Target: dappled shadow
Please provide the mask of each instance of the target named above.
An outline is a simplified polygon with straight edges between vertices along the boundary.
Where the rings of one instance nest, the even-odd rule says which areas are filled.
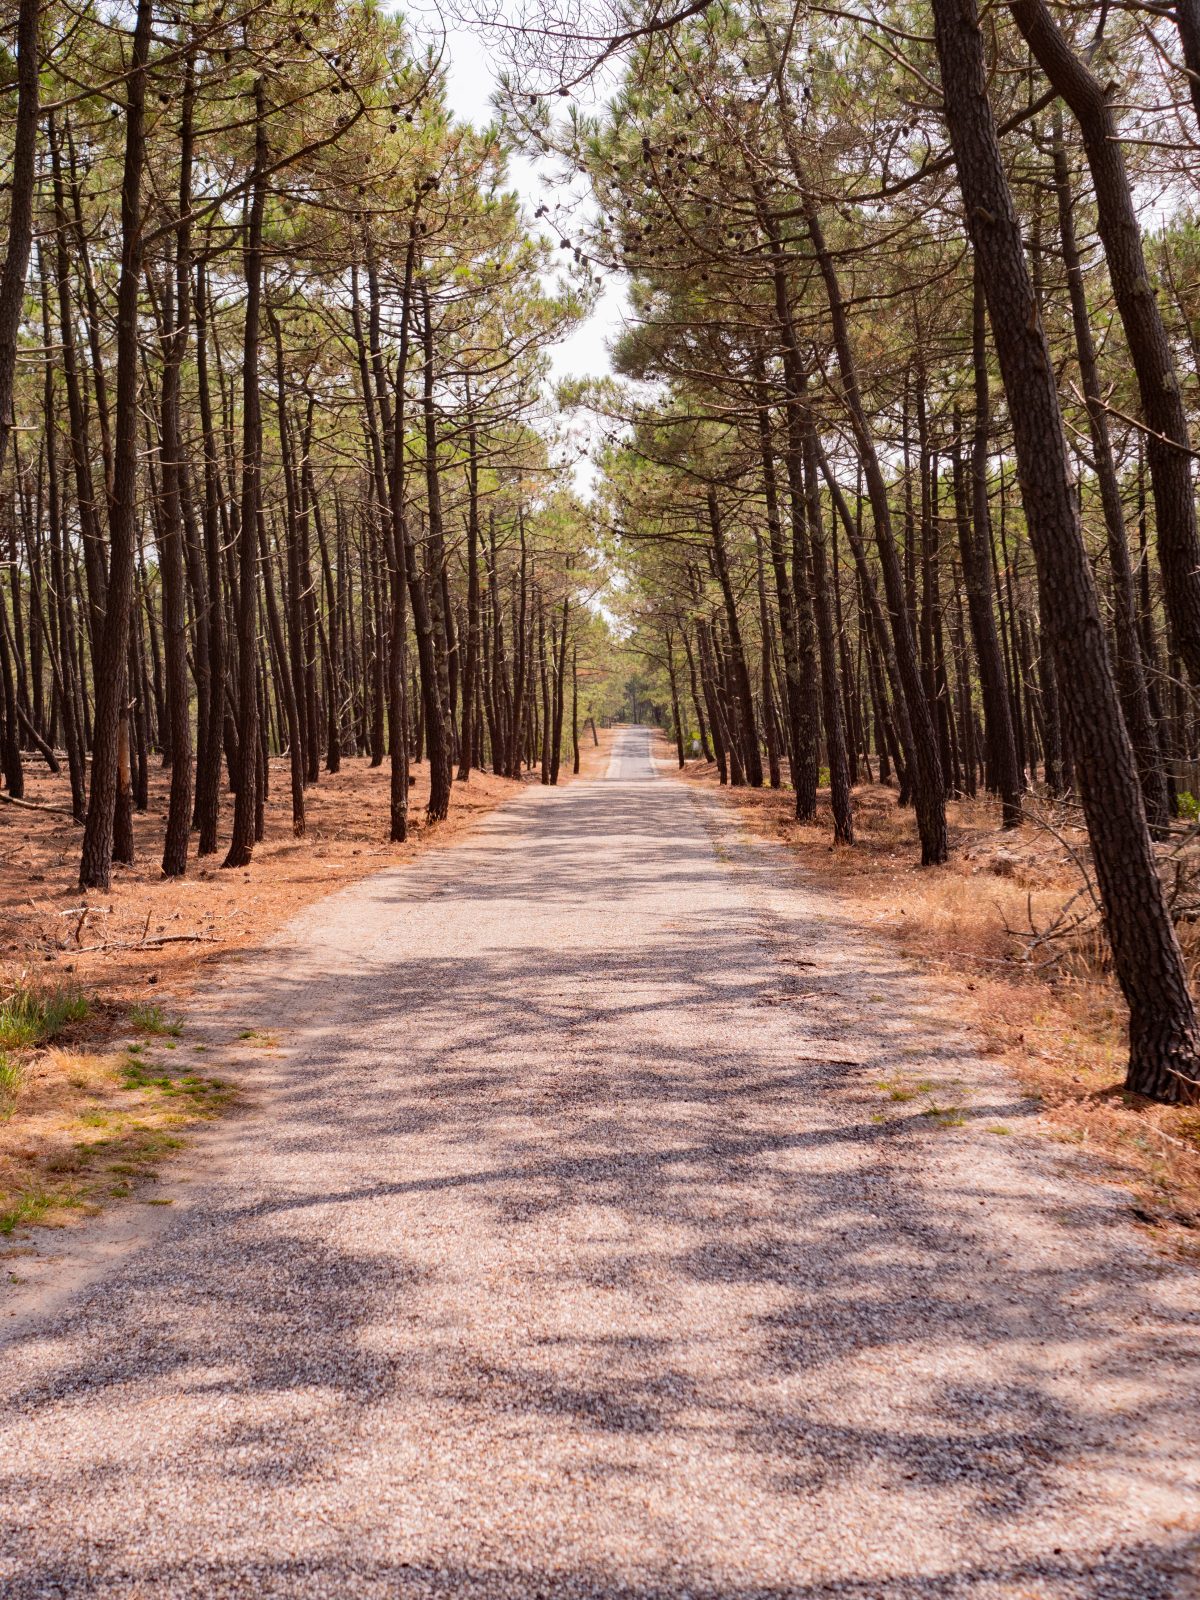
[[[689,1573],[684,1591],[677,1575],[643,1577],[579,1567],[465,1566],[456,1563],[376,1560],[356,1556],[352,1550],[318,1559],[232,1562],[209,1559],[149,1569],[117,1564],[98,1585],[94,1570],[81,1563],[34,1563],[9,1592],[10,1600],[31,1600],[49,1594],[99,1594],[121,1596],[159,1592],[188,1599],[233,1592],[281,1600],[342,1595],[420,1600],[428,1596],[454,1596],[458,1600],[680,1600],[684,1592],[694,1600],[955,1600],[964,1596],[1059,1596],[1066,1600],[1098,1600],[1121,1596],[1145,1600],[1190,1600],[1195,1590],[1178,1587],[1189,1579],[1188,1552],[1181,1548],[1166,1569],[1160,1547],[1132,1541],[1081,1561],[1060,1550],[1034,1562],[1013,1558],[962,1564],[941,1572],[909,1572],[898,1566],[868,1578],[807,1578],[801,1574],[782,1585],[710,1581]]]
[[[23,1446],[0,1455],[0,1574],[14,1600],[46,1592],[614,1596],[727,1600],[1025,1595],[1167,1600],[1184,1563],[1181,1525],[1129,1535],[1095,1487],[1136,1481],[1174,1506],[1188,1465],[1157,1447],[1197,1388],[1193,1334],[1155,1309],[1156,1269],[1118,1244],[1112,1207],[1082,1186],[1047,1191],[1016,1168],[946,1162],[935,1190],[921,1179],[937,1138],[919,1104],[881,1108],[870,1083],[913,1060],[955,1067],[962,1046],[905,1002],[911,977],[898,959],[872,952],[869,1005],[851,981],[844,930],[765,918],[753,874],[779,874],[774,856],[744,867],[735,891],[686,792],[632,778],[522,796],[463,846],[329,902],[295,959],[250,959],[211,1015],[232,1042],[248,1024],[277,1029],[294,1053],[245,1065],[252,1101],[233,1174],[207,1188],[174,1228],[69,1308],[9,1369],[0,1422]],[[337,1554],[314,1535],[304,1562],[267,1559],[254,1523],[303,1524],[306,1492],[341,1490],[348,1473],[360,1489],[339,1507]],[[546,1555],[607,1496],[629,1527],[624,1561]],[[161,1474],[188,1503],[186,1538],[173,1497],[148,1526],[184,1546],[153,1565],[127,1524]],[[20,1541],[21,1516],[50,1501],[88,1506],[85,1533],[36,1548]],[[529,1567],[494,1562],[484,1530],[518,1507]],[[1140,1384],[1117,1427],[1105,1391],[1134,1369]],[[1012,1121],[1026,1109],[1005,1096],[971,1106],[973,1119]],[[433,1506],[411,1561],[386,1553]],[[1065,1385],[1046,1349],[1070,1352],[1077,1380]],[[891,1556],[886,1526],[899,1515],[908,1545]],[[443,1559],[428,1554],[441,1523],[456,1531]],[[237,1555],[212,1554],[219,1530],[237,1531]]]

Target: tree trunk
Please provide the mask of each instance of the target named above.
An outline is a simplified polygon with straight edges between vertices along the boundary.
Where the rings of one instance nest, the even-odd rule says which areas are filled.
[[[1195,1095],[1200,1088],[1200,1039],[1183,961],[1158,876],[1131,748],[1109,662],[1095,586],[1082,539],[1052,360],[1024,254],[1021,231],[1004,168],[988,93],[983,38],[974,0],[933,0],[935,35],[948,127],[1012,420],[1024,507],[1054,654],[1116,971],[1131,1012],[1128,1088],[1167,1101]]]
[[[263,225],[268,154],[264,78],[260,73],[255,80],[255,152],[250,205],[244,248],[244,275],[247,291],[243,348],[243,442],[241,496],[238,532],[239,604],[237,622],[239,669],[237,730],[240,759],[231,841],[224,867],[248,866],[261,825],[260,742],[257,642],[258,614],[258,528],[261,504],[261,469],[262,437],[259,382],[259,357],[263,263]]]
[[[1054,23],[1043,0],[1010,0],[1010,9],[1025,40],[1052,85],[1070,107],[1080,127],[1093,184],[1099,228],[1110,279],[1139,388],[1143,417],[1149,431],[1146,444],[1153,491],[1164,601],[1181,655],[1193,682],[1200,683],[1200,555],[1187,414],[1166,327],[1153,290],[1118,128],[1110,105],[1110,92],[1073,50]]]
[[[127,758],[126,690],[137,517],[139,388],[138,304],[142,267],[141,187],[144,150],[144,113],[147,64],[153,13],[152,0],[138,0],[129,71],[126,81],[126,139],[121,201],[122,247],[117,310],[117,395],[113,482],[110,510],[110,554],[102,648],[97,663],[91,782],[80,869],[80,888],[110,887],[119,785],[126,790],[127,759],[123,767],[118,749],[118,732],[124,728]]]

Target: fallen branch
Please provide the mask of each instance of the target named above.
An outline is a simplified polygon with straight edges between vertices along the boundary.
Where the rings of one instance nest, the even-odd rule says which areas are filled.
[[[121,942],[103,943],[79,948],[81,953],[112,952],[146,950],[157,948],[168,944],[186,942],[199,942],[218,943],[223,942],[215,936],[199,934],[178,934],[166,936],[158,936],[151,939],[134,942]]]
[[[71,817],[75,821],[74,813],[67,807],[28,801],[0,791],[0,801],[22,808],[37,812],[61,814]]]

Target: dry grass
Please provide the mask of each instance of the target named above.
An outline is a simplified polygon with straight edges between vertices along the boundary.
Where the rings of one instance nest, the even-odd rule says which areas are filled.
[[[1104,944],[1093,931],[1064,951],[1062,961],[1040,968],[1025,960],[1027,944],[1009,931],[1046,926],[1081,885],[1070,851],[1086,845],[1080,832],[1068,828],[1059,839],[1032,822],[1007,835],[999,829],[998,809],[984,801],[961,801],[947,807],[953,855],[946,869],[920,869],[913,813],[897,809],[894,791],[865,785],[855,791],[856,846],[833,847],[824,796],[822,817],[815,826],[796,823],[791,791],[719,790],[749,830],[786,843],[814,877],[856,908],[860,919],[935,974],[955,1023],[970,1022],[984,1050],[1002,1056],[1028,1092],[1041,1102],[1043,1126],[1050,1135],[1093,1156],[1097,1175],[1126,1183],[1138,1218],[1174,1248],[1200,1257],[1200,1109],[1159,1106],[1122,1090],[1126,1048],[1123,1005],[1108,968]],[[689,762],[684,779],[718,788],[713,764]],[[1200,954],[1200,932],[1185,926],[1185,950],[1194,971]]]
[[[54,1046],[41,1052],[29,1064],[0,1137],[0,1238],[33,1223],[56,1225],[96,1211],[103,1203],[133,1194],[165,1157],[182,1146],[182,1134],[199,1120],[215,1116],[231,1099],[231,1090],[219,1080],[195,1071],[183,1049],[175,1057],[137,1046],[103,1051]]]

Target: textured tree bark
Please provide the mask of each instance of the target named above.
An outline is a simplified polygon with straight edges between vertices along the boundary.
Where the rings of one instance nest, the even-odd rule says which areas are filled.
[[[974,0],[933,0],[935,35],[946,114],[969,229],[975,249],[1012,421],[1024,507],[1055,659],[1116,971],[1131,1013],[1128,1088],[1166,1101],[1200,1093],[1200,1037],[1183,961],[1157,872],[1133,757],[1108,656],[1096,590],[1082,539],[1051,354],[1039,314],[989,100],[982,34]]]
[[[750,786],[758,788],[763,784],[763,767],[754,711],[753,695],[736,606],[729,574],[727,558],[715,488],[710,485],[707,492],[707,503],[715,569],[724,599],[729,636],[733,687],[738,700],[741,717],[741,744],[744,767]]]
[[[139,355],[137,317],[143,253],[141,205],[146,74],[153,11],[151,0],[138,0],[126,90],[126,140],[121,202],[122,246],[117,325],[117,395],[113,482],[110,510],[110,555],[102,646],[97,662],[91,782],[80,869],[80,888],[110,887],[120,771],[122,790],[125,786],[118,750],[118,732],[125,718],[137,511]]]
[[[1121,494],[1100,384],[1097,356],[1089,319],[1083,276],[1075,235],[1069,172],[1060,116],[1056,109],[1054,136],[1054,170],[1063,258],[1071,304],[1081,383],[1087,407],[1094,462],[1105,521],[1112,584],[1117,676],[1126,723],[1133,744],[1146,812],[1152,831],[1161,835],[1169,825],[1170,813],[1166,777],[1151,711],[1138,633],[1137,610]]]
[[[729,739],[719,695],[708,627],[702,619],[697,619],[697,647],[700,659],[700,672],[704,695],[707,702],[714,754],[718,770],[719,784],[726,785],[729,781],[730,775],[727,754],[729,747]]]
[[[664,641],[666,653],[666,664],[671,697],[673,726],[676,746],[678,769],[683,770],[685,763],[684,738],[682,725],[675,658],[671,632],[669,628],[665,631]]]
[[[553,730],[550,785],[557,785],[560,772],[565,705],[566,654],[569,628],[570,600],[569,594],[564,597],[559,627],[557,656],[554,667],[554,681]],[[568,571],[571,562],[568,558]]]
[[[475,756],[476,729],[475,707],[481,628],[481,602],[478,563],[479,531],[479,485],[477,435],[474,419],[470,414],[471,403],[469,389],[466,402],[469,415],[468,430],[468,474],[467,558],[468,564],[467,627],[460,741],[459,781],[467,781]]]
[[[778,725],[772,682],[773,629],[767,598],[761,537],[755,532],[755,549],[756,588],[759,608],[760,656],[760,677],[765,737],[767,745],[769,782],[772,788],[778,789],[781,784],[781,775]]]
[[[196,808],[199,827],[198,856],[214,854],[218,847],[221,766],[225,729],[226,685],[226,639],[224,587],[221,563],[220,470],[209,383],[206,274],[202,264],[197,268],[194,301],[196,325],[195,349],[203,457],[204,493],[201,521],[208,607],[208,633],[210,692],[207,724],[196,775]]]
[[[39,0],[20,0],[17,21],[17,103],[13,139],[7,242],[3,266],[0,270],[0,469],[4,464],[12,422],[17,347],[33,233],[33,204],[39,112],[39,65],[38,52]],[[132,69],[138,71],[136,57]]]
[[[788,484],[792,543],[792,572],[789,579],[778,506],[772,522],[770,501],[776,497],[773,463],[765,407],[760,404],[759,427],[765,486],[768,494],[768,528],[780,605],[786,592],[794,639],[789,675],[793,729],[792,782],[796,797],[795,814],[800,821],[815,817],[819,761],[819,673],[816,631],[805,546],[803,468],[803,418],[800,399],[804,384],[803,365],[788,295],[786,264],[777,223],[759,200],[759,217],[771,243],[773,302],[782,347],[785,385],[785,468]]]
[[[850,776],[843,709],[838,682],[830,587],[821,516],[819,483],[814,424],[810,418],[805,425],[804,470],[809,539],[812,563],[812,585],[820,654],[823,710],[826,748],[829,762],[831,799],[835,843],[852,844],[854,839]]]
[[[784,668],[785,742],[793,785],[802,762],[800,751],[805,739],[806,710],[800,662],[794,596],[788,571],[782,529],[767,390],[762,374],[761,358],[757,358],[755,388],[759,445],[768,534],[768,547],[774,579]],[[807,760],[815,759],[810,748]],[[807,742],[810,747],[814,741],[810,735]]]
[[[974,263],[973,326],[974,409],[971,457],[971,507],[968,515],[965,487],[956,493],[960,555],[983,700],[989,786],[1001,796],[1003,825],[1008,829],[1020,824],[1022,783],[1004,665],[993,606],[994,577],[992,569],[987,473],[990,404],[986,351],[986,307],[976,259]],[[956,426],[954,471],[960,474],[960,429]]]
[[[688,667],[691,698],[696,715],[702,757],[706,762],[714,759],[709,741],[708,732],[701,696],[698,689],[696,665],[690,639],[686,627],[680,627]]]
[[[1148,428],[1147,453],[1154,498],[1164,602],[1183,661],[1193,682],[1200,682],[1200,538],[1198,534],[1187,415],[1167,332],[1150,279],[1143,250],[1142,237],[1109,92],[1060,33],[1042,0],[1010,0],[1010,9],[1025,40],[1051,84],[1069,105],[1080,127],[1096,198],[1098,223],[1110,279],[1139,388],[1143,418]]]
[[[47,471],[50,581],[50,657],[68,762],[72,816],[77,823],[84,822],[86,807],[86,764],[79,709],[75,655],[72,645],[72,626],[68,570],[64,557],[66,538],[62,501],[59,490],[58,447],[51,421],[54,415],[54,358],[50,353],[53,347],[48,275],[46,265],[39,247],[43,333],[47,354],[44,382],[44,411],[47,429]]]
[[[240,759],[231,841],[223,867],[248,866],[260,828],[260,740],[257,637],[258,619],[258,529],[261,501],[261,468],[262,434],[259,385],[259,362],[266,165],[268,156],[264,79],[261,74],[255,79],[255,152],[250,205],[244,249],[244,274],[247,290],[243,350],[243,443],[241,497],[238,532],[239,584],[237,628],[239,667],[238,702],[238,740]]]
[[[422,285],[421,295],[424,348],[423,379],[423,404],[426,490],[428,514],[428,645],[432,652],[433,675],[425,690],[426,710],[426,740],[430,765],[430,797],[426,813],[430,821],[442,820],[448,815],[453,770],[450,713],[451,701],[448,652],[448,617],[445,610],[443,583],[445,558],[434,390],[434,335],[428,290]],[[425,681],[425,661],[422,657],[422,677]]]
[[[572,749],[573,755],[572,770],[574,775],[580,775],[580,765],[578,702],[578,676],[577,643],[573,643],[572,648]]]
[[[168,270],[161,301],[163,367],[160,400],[163,499],[160,559],[163,602],[163,636],[166,698],[170,726],[171,782],[162,864],[164,877],[182,876],[186,873],[192,806],[192,763],[183,516],[181,482],[184,466],[180,400],[181,367],[188,347],[191,321],[191,227],[190,220],[193,148],[194,61],[190,50],[185,62],[180,118],[180,168],[173,282]]]
[[[410,348],[411,306],[415,264],[415,236],[411,229],[407,246],[401,308],[400,344],[395,375],[395,404],[390,463],[391,532],[390,551],[392,594],[389,661],[390,841],[403,843],[407,837],[410,776],[410,737],[407,680],[407,595],[410,582],[406,495],[406,464],[404,439],[406,379]]]
[[[1185,68],[1187,73],[1189,90],[1198,125],[1200,125],[1200,0],[1175,0],[1174,13],[1183,51]]]

